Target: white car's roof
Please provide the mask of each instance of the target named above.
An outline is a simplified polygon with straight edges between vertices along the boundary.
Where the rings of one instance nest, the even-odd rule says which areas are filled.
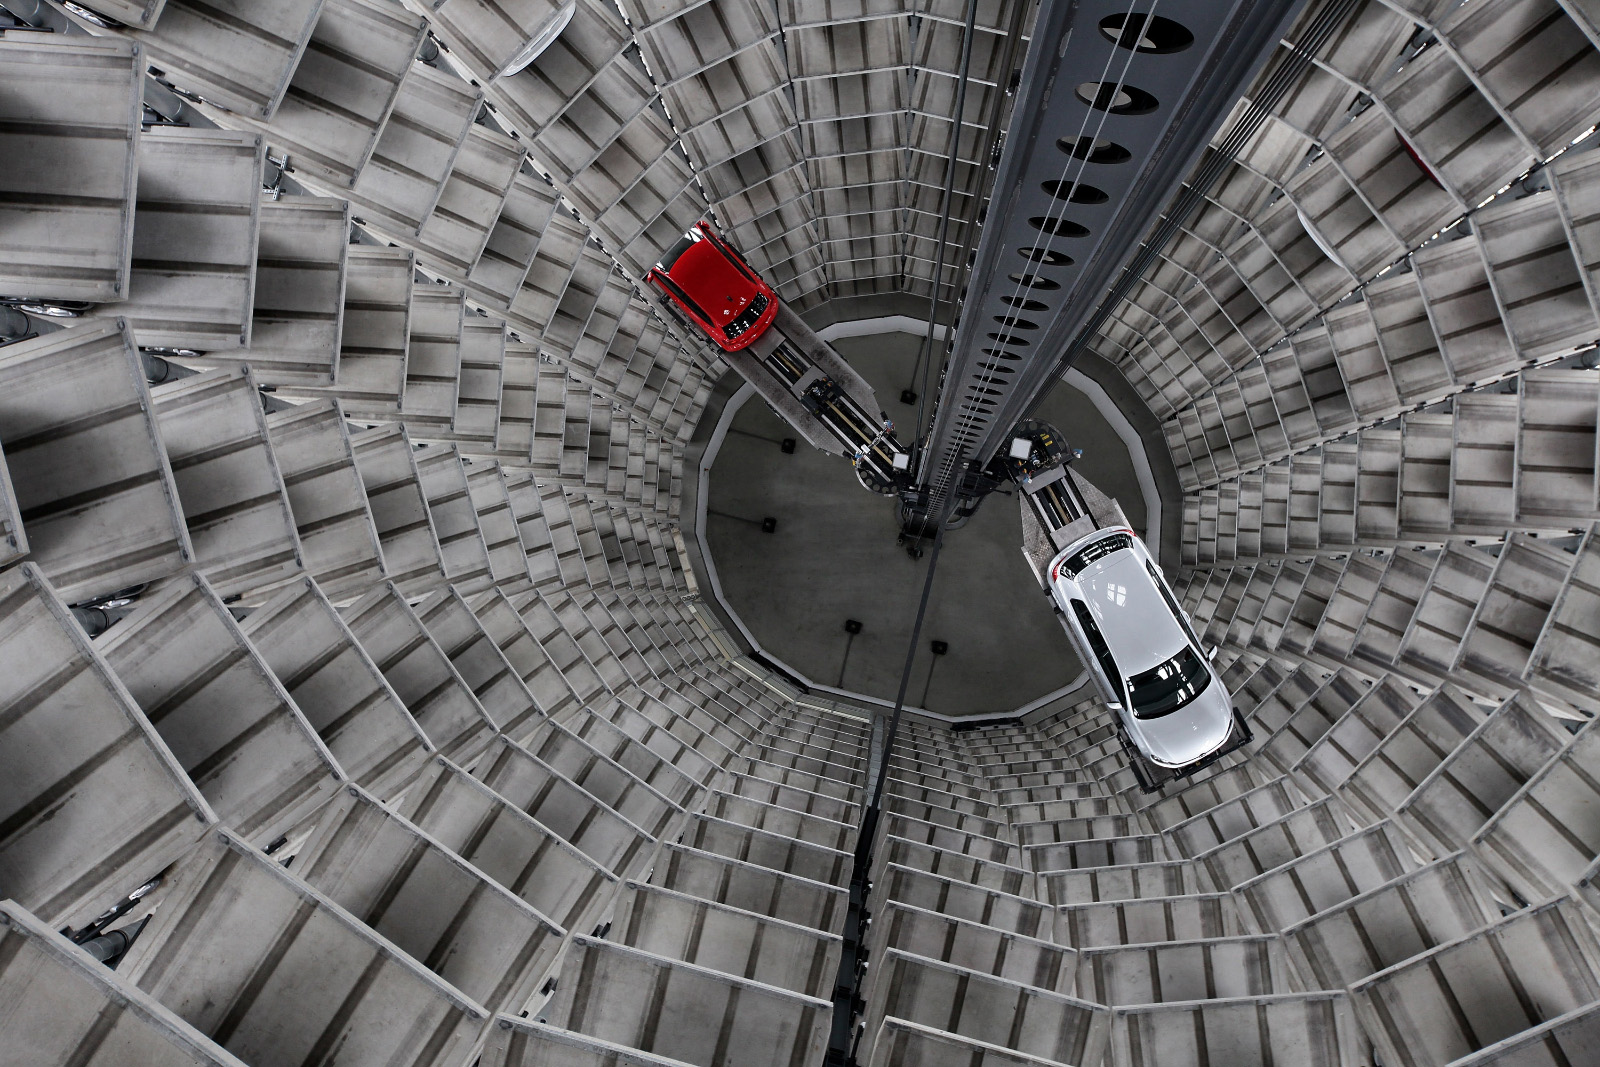
[[[1099,559],[1074,577],[1125,679],[1168,660],[1188,644],[1187,636],[1145,567],[1143,559],[1132,549],[1122,549]]]

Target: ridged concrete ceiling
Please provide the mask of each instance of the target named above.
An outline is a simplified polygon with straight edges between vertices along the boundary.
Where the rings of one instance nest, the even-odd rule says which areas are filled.
[[[580,72],[590,107],[581,109],[584,134],[602,156],[584,170],[568,170],[553,139],[551,169],[569,182],[578,202],[592,205],[601,230],[611,191],[633,184],[641,166],[652,168],[649,184],[663,196],[686,193],[668,212],[680,230],[706,205],[786,299],[805,309],[839,296],[898,292],[929,293],[947,159],[957,128],[952,115],[962,58],[963,3],[947,0],[924,3],[764,3],[616,4],[581,0],[570,28],[521,80],[550,79],[539,92],[565,114],[571,110],[568,71]],[[971,194],[981,186],[981,149],[1013,66],[1020,67],[1025,45],[1007,46],[1008,33],[1031,22],[1031,4],[979,2],[968,74],[969,85],[960,132],[949,272],[954,273]],[[589,121],[595,107],[624,120],[615,133],[635,150],[607,154],[600,132]],[[627,247],[635,267],[654,259],[650,248]],[[504,92],[517,97],[522,86],[507,85]]]

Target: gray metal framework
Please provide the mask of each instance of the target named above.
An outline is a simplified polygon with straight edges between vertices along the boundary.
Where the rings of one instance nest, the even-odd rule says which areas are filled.
[[[1100,0],[1076,4],[1047,0],[1041,6],[980,242],[941,388],[939,405],[919,469],[931,516],[946,517],[963,491],[965,473],[988,462],[1012,428],[1072,360],[1080,337],[1153,220],[1170,204],[1207,143],[1266,60],[1300,6],[1300,0],[1237,0],[1218,16],[1195,19],[1190,9]],[[1167,51],[1160,33],[1146,28],[1137,48],[1119,45],[1116,25],[1134,12],[1175,20],[1194,40],[1181,50]],[[1096,107],[1097,97],[1110,101],[1110,109]]]

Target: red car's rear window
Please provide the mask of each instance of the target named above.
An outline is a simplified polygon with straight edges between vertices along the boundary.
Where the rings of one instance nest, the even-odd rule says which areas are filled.
[[[670,272],[679,259],[696,241],[691,236],[685,235],[664,254],[659,261],[658,266],[664,271]]]

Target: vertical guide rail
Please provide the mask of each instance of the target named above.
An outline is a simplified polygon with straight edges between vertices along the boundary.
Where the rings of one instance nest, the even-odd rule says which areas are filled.
[[[967,287],[983,215],[986,209],[1011,110],[1013,88],[1008,86],[1004,92],[991,93],[991,104],[983,117],[984,137],[973,157],[977,162],[976,184],[969,190],[969,202],[961,219],[962,227],[959,253],[954,262],[954,275],[946,287],[951,297],[947,302],[953,313]],[[1011,3],[1011,17],[1004,34],[1002,50],[990,69],[1019,72],[1032,31],[1035,6],[1026,0]],[[930,333],[925,357],[915,364],[907,388],[917,389],[918,406],[916,439],[920,446],[924,432],[925,401],[931,397],[930,380],[936,370],[942,371],[944,356],[953,341],[955,322],[952,314],[946,337],[936,350]],[[930,302],[930,320],[936,322],[937,302]],[[934,278],[942,276],[942,267]]]
[[[923,526],[941,524],[965,492],[970,473],[993,457],[1011,429],[1056,381],[1091,317],[1202,157],[1214,133],[1272,55],[1304,0],[1228,0],[1198,17],[1196,9],[1182,5],[1160,13],[1180,22],[1193,41],[1174,50],[1137,48],[1133,36],[1117,28],[1136,15],[1133,0],[1041,0],[966,294],[917,477],[927,497]],[[1099,146],[1111,144],[1124,154],[1121,163],[1096,159]],[[1125,89],[1138,92],[1126,105],[1113,103]],[[1161,3],[1138,2],[1141,12],[1152,16]]]
[[[928,370],[933,360],[933,346],[943,281],[946,252],[946,241],[951,213],[969,75],[978,0],[967,0],[959,78],[953,114],[951,144],[946,163],[945,183],[942,193],[934,273],[931,282],[927,330],[913,370],[913,381],[919,368],[922,372],[922,383],[918,393],[917,420],[910,440],[916,443],[922,436],[927,387]]]
[[[834,991],[834,1017],[827,1058],[828,1067],[842,1067],[854,1053],[852,1025],[859,986],[869,893],[869,876],[873,860],[873,844],[879,820],[886,780],[939,558],[943,535],[942,529],[936,533],[917,613],[915,619],[895,704],[882,740],[874,775],[869,776],[870,798],[862,813],[851,876],[848,914],[844,935],[844,945]],[[880,736],[880,719],[874,719],[873,737],[875,745]]]

